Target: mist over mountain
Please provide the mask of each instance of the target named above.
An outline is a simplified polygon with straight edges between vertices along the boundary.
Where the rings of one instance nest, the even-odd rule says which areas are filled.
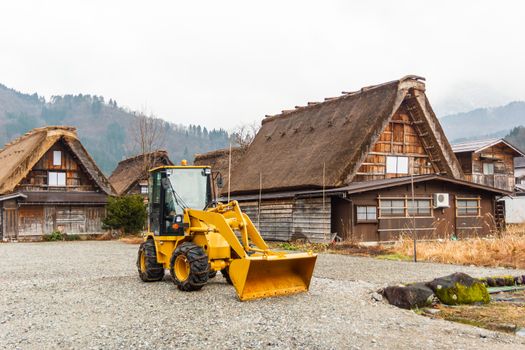
[[[102,96],[86,95],[81,94],[77,95],[52,96],[48,102],[37,94],[24,94],[0,84],[0,146],[36,127],[47,125],[66,125],[76,127],[81,141],[102,170],[108,175],[113,171],[119,161],[127,157],[139,153],[134,136],[135,119],[132,112],[118,106],[117,102],[111,99],[107,101]],[[175,162],[185,159],[192,161],[194,153],[201,153],[225,147],[229,144],[229,134],[223,129],[215,129],[209,130],[205,127],[198,125],[185,126],[167,122],[162,122],[165,135],[165,147],[168,151],[171,159]]]
[[[525,125],[525,102],[521,101],[515,101],[507,104],[503,106],[487,108],[480,108],[467,112],[448,115],[440,118],[440,122],[450,142],[458,142],[472,139],[476,139],[498,137],[498,138],[505,137],[514,127]]]

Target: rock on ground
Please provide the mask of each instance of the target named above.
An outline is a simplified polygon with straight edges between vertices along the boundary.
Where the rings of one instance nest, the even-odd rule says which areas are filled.
[[[387,261],[338,255],[320,255],[310,292],[287,297],[239,302],[232,286],[227,285],[220,274],[199,292],[187,293],[177,290],[167,275],[162,282],[144,283],[139,280],[135,265],[137,246],[115,242],[50,242],[36,243],[0,244],[0,349],[98,349],[207,348],[220,349],[241,348],[254,349],[267,348],[350,349],[373,348],[404,349],[408,348],[455,349],[514,349],[525,344],[525,339],[441,320],[435,320],[371,299],[371,293],[386,284],[430,280],[459,270],[475,276],[501,275],[503,270]]]

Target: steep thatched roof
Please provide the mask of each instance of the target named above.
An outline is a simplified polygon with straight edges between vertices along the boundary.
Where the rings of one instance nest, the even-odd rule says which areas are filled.
[[[78,160],[80,164],[102,191],[109,195],[115,194],[110,184],[79,140],[76,132],[76,128],[64,126],[48,126],[46,127],[36,128],[7,144],[0,151],[0,194],[10,193],[30,171],[33,167],[55,143],[61,140],[70,148],[73,154]]]
[[[223,187],[219,192],[227,191],[228,185],[228,178],[229,156],[229,148],[221,149],[202,154],[196,154],[194,160],[194,165],[205,166],[210,166],[213,173],[220,173],[223,180]],[[245,149],[238,147],[232,147],[231,171],[233,171],[234,167],[238,164],[244,153]]]
[[[153,168],[164,165],[174,165],[169,158],[166,150],[158,150],[153,152],[139,155],[125,159],[119,163],[109,178],[109,180],[116,191],[117,195],[122,195],[127,193],[133,185],[134,186],[139,181],[148,179],[148,168]]]
[[[346,185],[350,183],[367,153],[403,102],[408,98],[420,115],[424,124],[431,132],[432,141],[441,161],[440,172],[455,178],[462,178],[462,172],[442,129],[424,94],[425,86],[420,77],[408,76],[402,79],[366,88],[334,98],[329,98],[320,103],[310,103],[306,106],[283,112],[275,116],[267,116],[254,140],[239,163],[233,169],[231,184],[232,193],[242,193],[258,190],[260,177],[262,174],[262,190],[267,191],[275,191],[284,189],[334,187]]]

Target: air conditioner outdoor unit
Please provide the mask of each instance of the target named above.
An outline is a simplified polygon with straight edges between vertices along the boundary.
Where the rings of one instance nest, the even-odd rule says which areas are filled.
[[[433,196],[433,204],[434,208],[448,208],[450,207],[449,200],[449,194],[447,193],[435,193]]]

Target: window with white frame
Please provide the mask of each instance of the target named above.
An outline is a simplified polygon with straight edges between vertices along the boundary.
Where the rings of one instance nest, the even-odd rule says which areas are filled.
[[[379,203],[379,217],[407,218],[413,216],[432,217],[432,202],[431,198],[423,198],[421,197],[412,199],[408,197],[401,198],[388,198],[386,199],[380,198]]]
[[[479,216],[480,214],[480,199],[478,198],[456,198],[456,204],[457,216]]]
[[[408,174],[408,157],[402,156],[387,156],[386,159],[386,173],[393,174]]]
[[[357,207],[356,205],[357,218],[357,222],[375,222],[377,219],[377,210],[376,206],[362,206],[358,205]]]
[[[494,173],[494,163],[483,163],[483,174],[486,175],[493,175]]]
[[[148,192],[148,186],[146,185],[141,185],[140,188],[141,194],[147,194]]]
[[[380,199],[380,212],[381,216],[398,217],[405,217],[405,199]]]
[[[48,172],[48,186],[53,187],[65,187],[66,185],[66,173],[64,172]]]
[[[411,216],[430,216],[431,214],[431,200],[429,199],[416,199],[413,201],[409,198],[407,201],[408,215]]]
[[[58,166],[62,165],[62,152],[60,151],[53,151],[53,164],[54,166]]]

